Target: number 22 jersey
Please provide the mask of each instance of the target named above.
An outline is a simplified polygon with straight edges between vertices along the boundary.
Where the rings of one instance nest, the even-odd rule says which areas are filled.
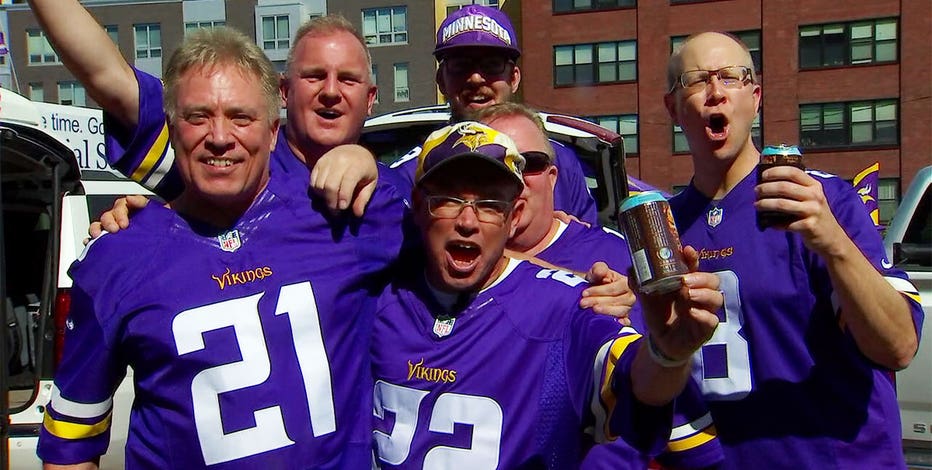
[[[664,447],[672,425],[672,407],[651,407],[637,403],[630,389],[630,367],[642,337],[631,328],[622,329],[614,319],[577,308],[583,280],[564,271],[543,269],[526,262],[511,260],[497,280],[468,300],[451,320],[436,315],[446,310],[437,303],[420,272],[394,282],[380,299],[372,342],[375,384],[375,436],[379,465],[384,469],[411,469],[434,468],[475,470],[531,468],[564,469],[577,468],[582,458],[585,427],[593,427],[597,433],[624,437],[633,447],[648,453]],[[615,469],[644,463],[635,455],[635,463],[623,459]]]

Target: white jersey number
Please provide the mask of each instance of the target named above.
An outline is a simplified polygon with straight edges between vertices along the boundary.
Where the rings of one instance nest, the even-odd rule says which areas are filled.
[[[461,468],[472,470],[494,469],[498,467],[503,420],[503,413],[499,404],[490,398],[446,392],[439,395],[434,405],[428,427],[429,432],[452,434],[456,423],[472,425],[472,440],[470,448],[457,448],[445,446],[434,446],[425,453],[423,466],[424,470]],[[393,384],[377,380],[374,397],[374,415],[383,419],[386,411],[394,413],[396,419],[390,435],[375,429],[373,433],[377,444],[379,459],[391,465],[399,465],[407,460],[417,427],[420,405],[429,392]]]
[[[270,377],[271,367],[267,346],[259,316],[258,303],[264,292],[250,296],[233,299],[184,311],[175,317],[172,327],[178,354],[183,355],[204,349],[203,333],[231,326],[243,360],[205,369],[196,375],[191,385],[195,426],[206,465],[225,462],[288,446],[294,443],[287,435],[280,406],[273,406],[253,411],[256,426],[224,434],[219,399],[220,394],[262,384]],[[282,286],[277,302],[276,315],[288,314],[299,366],[305,386],[313,433],[318,436],[334,432],[336,427],[329,362],[324,348],[316,304],[310,282]]]
[[[739,279],[733,271],[721,271],[716,273],[720,279],[720,289],[725,295],[724,320],[720,322],[711,338],[694,356],[694,376],[700,384],[706,399],[727,401],[741,399],[750,392],[752,385],[748,342],[740,333],[744,320],[739,293]],[[714,355],[710,352],[715,349],[724,349],[725,364],[704,363],[715,357],[721,357],[721,354]],[[713,371],[727,370],[724,376],[715,376]]]

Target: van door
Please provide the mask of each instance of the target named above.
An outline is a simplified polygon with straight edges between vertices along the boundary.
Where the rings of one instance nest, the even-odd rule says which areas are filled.
[[[81,189],[79,167],[73,151],[50,135],[35,127],[5,120],[0,123],[0,204],[2,208],[2,252],[0,298],[2,305],[0,333],[0,415],[4,442],[0,449],[3,454],[2,465],[20,466],[14,451],[25,449],[8,447],[15,442],[35,441],[41,420],[22,421],[16,417],[25,413],[39,415],[44,404],[37,404],[39,382],[49,355],[45,339],[50,309],[54,303],[57,282],[62,200],[65,194]],[[31,459],[35,462],[35,452],[25,451]]]

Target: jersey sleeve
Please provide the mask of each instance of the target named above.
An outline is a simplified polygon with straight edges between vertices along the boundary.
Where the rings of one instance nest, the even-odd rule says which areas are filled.
[[[102,259],[96,256],[94,245],[90,245],[86,254],[90,257],[75,262],[70,271],[75,283],[71,291],[71,306],[67,318],[62,359],[57,368],[50,401],[46,408],[36,453],[45,463],[74,464],[93,460],[106,452],[109,442],[113,400],[113,394],[125,375],[127,364],[114,350],[116,339],[116,328],[107,326],[107,321],[120,306],[124,294],[115,286],[125,284],[117,281],[112,268],[114,259]]]
[[[576,216],[581,220],[594,225],[599,225],[597,209],[595,201],[589,191],[584,172],[581,163],[573,150],[557,142],[552,142],[556,155],[556,165],[558,169],[558,177],[554,192],[554,206],[556,210],[560,210]]]
[[[584,403],[593,419],[594,441],[600,443],[622,439],[628,445],[639,452],[649,455],[655,455],[663,449],[671,433],[672,413],[672,404],[656,407],[641,403],[633,394],[631,380],[631,370],[642,336],[632,328],[624,327],[619,330],[619,325],[613,318],[579,310],[573,317],[566,334],[568,345],[566,363],[571,384],[587,384],[586,389],[577,389],[572,395],[588,403]]]
[[[409,196],[414,187],[415,176],[418,164],[418,157],[422,148],[418,146],[413,148],[404,155],[389,165],[390,169],[395,171],[392,180],[398,188],[399,192]]]
[[[868,210],[862,203],[856,189],[839,178],[810,171],[810,175],[820,180],[834,215],[847,234],[868,260],[890,285],[904,296],[909,304],[913,323],[918,336],[922,330],[924,315],[918,290],[904,271],[896,267],[887,259],[882,239],[878,233]],[[824,268],[824,262],[818,260],[826,277],[821,284],[831,290],[831,283]],[[833,308],[837,313],[839,304],[834,293],[831,293]]]
[[[174,164],[174,155],[169,142],[168,128],[163,105],[163,89],[161,81],[153,76],[134,68],[139,90],[139,114],[136,127],[128,130],[111,115],[105,112],[104,117],[106,158],[109,164],[129,178],[141,184],[154,192],[165,200],[170,201],[179,195],[183,189],[183,184],[178,171]]]

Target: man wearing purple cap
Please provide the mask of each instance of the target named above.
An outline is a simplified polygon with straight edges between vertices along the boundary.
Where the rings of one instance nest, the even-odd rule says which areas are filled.
[[[526,162],[509,137],[481,124],[464,121],[436,131],[427,139],[418,158],[416,188],[413,194],[414,220],[423,239],[423,264],[398,275],[379,300],[373,335],[376,456],[382,468],[512,469],[519,468],[574,468],[581,462],[583,431],[587,426],[611,438],[620,437],[641,452],[653,452],[665,445],[672,424],[670,401],[681,391],[689,374],[689,356],[710,336],[718,321],[713,312],[722,304],[715,275],[691,272],[682,291],[667,296],[642,299],[650,334],[645,337],[611,319],[581,310],[576,304],[585,281],[566,271],[547,269],[502,255],[525,203],[519,198],[524,186],[521,171]],[[638,458],[619,461],[615,468],[630,468],[642,463]]]
[[[434,54],[439,63],[436,79],[439,89],[451,106],[451,120],[455,122],[471,118],[476,111],[494,104],[512,101],[521,81],[521,69],[515,62],[521,54],[514,29],[508,17],[498,9],[479,5],[468,5],[454,12],[445,19],[438,30]],[[554,193],[556,209],[564,211],[592,224],[598,223],[595,203],[588,191],[581,165],[573,150],[555,142],[556,161],[561,169]],[[421,149],[415,148],[391,165],[398,170],[402,179],[413,186],[417,156]]]

